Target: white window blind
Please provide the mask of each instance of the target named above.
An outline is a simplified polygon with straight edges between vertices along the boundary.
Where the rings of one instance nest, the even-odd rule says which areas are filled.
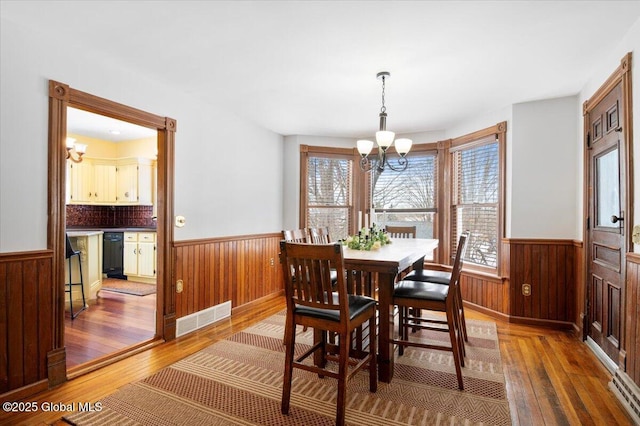
[[[459,149],[453,152],[453,177],[454,181],[452,199],[452,247],[455,247],[460,234],[465,231],[469,231],[470,235],[466,251],[465,261],[476,264],[493,268],[497,268],[497,261],[499,194],[500,171],[499,166],[499,148],[498,141],[493,141],[481,144],[474,144],[468,148]]]
[[[352,160],[328,157],[310,156],[308,160],[307,177],[307,227],[328,227],[331,238],[335,241],[348,237],[348,227],[352,202]]]

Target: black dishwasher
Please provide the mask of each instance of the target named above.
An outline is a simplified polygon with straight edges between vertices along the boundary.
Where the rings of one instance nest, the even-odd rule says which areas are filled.
[[[124,275],[123,266],[124,244],[123,232],[104,232],[103,241],[103,272],[110,278],[127,279]]]

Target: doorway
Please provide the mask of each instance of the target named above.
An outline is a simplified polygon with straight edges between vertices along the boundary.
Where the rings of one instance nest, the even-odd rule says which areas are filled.
[[[49,80],[49,219],[48,234],[49,244],[53,251],[53,276],[52,291],[57,302],[54,307],[55,335],[54,347],[66,360],[65,339],[65,270],[66,194],[67,184],[66,161],[67,111],[69,107],[144,127],[155,132],[157,140],[157,174],[156,279],[157,285],[156,300],[153,307],[155,325],[152,338],[114,353],[95,362],[84,365],[81,374],[94,370],[122,358],[144,350],[151,345],[175,338],[175,296],[170,289],[170,277],[172,273],[171,254],[171,247],[173,240],[173,229],[171,225],[173,214],[173,170],[176,121],[170,118],[159,116],[83,92],[74,89],[63,83]],[[51,384],[56,384],[68,378],[65,359],[49,365]]]
[[[625,261],[627,249],[630,245],[628,220],[632,218],[632,204],[630,188],[631,164],[628,136],[631,120],[629,104],[630,94],[629,54],[623,58],[621,66],[584,106],[585,145],[586,225],[585,229],[586,309],[585,340],[611,372],[620,366],[624,335],[625,278]]]
[[[157,283],[156,278],[156,235],[157,202],[156,165],[158,147],[156,130],[68,106],[67,111],[67,146],[69,157],[66,162],[66,232],[74,249],[81,252],[83,280],[75,257],[65,265],[65,278],[71,265],[72,279],[65,280],[83,285],[67,286],[65,324],[66,366],[69,371],[127,349],[153,340],[156,334],[155,319]]]

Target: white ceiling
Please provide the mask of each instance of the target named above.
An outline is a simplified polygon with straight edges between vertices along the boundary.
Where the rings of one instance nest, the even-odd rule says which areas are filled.
[[[381,82],[375,78],[378,71],[391,71],[386,90],[388,129],[401,133],[447,129],[460,121],[520,102],[577,94],[597,66],[596,59],[615,47],[640,15],[640,1],[175,1],[155,2],[67,1],[1,1],[2,18],[21,23],[33,31],[54,32],[70,43],[81,43],[128,69],[224,107],[268,129],[284,135],[369,136],[377,130],[381,98]]]

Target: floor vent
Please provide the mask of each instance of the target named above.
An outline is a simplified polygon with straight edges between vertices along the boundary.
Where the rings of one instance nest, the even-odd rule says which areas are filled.
[[[186,316],[179,318],[176,322],[176,338],[186,334],[211,324],[222,319],[227,318],[231,316],[231,300],[223,303]]]

